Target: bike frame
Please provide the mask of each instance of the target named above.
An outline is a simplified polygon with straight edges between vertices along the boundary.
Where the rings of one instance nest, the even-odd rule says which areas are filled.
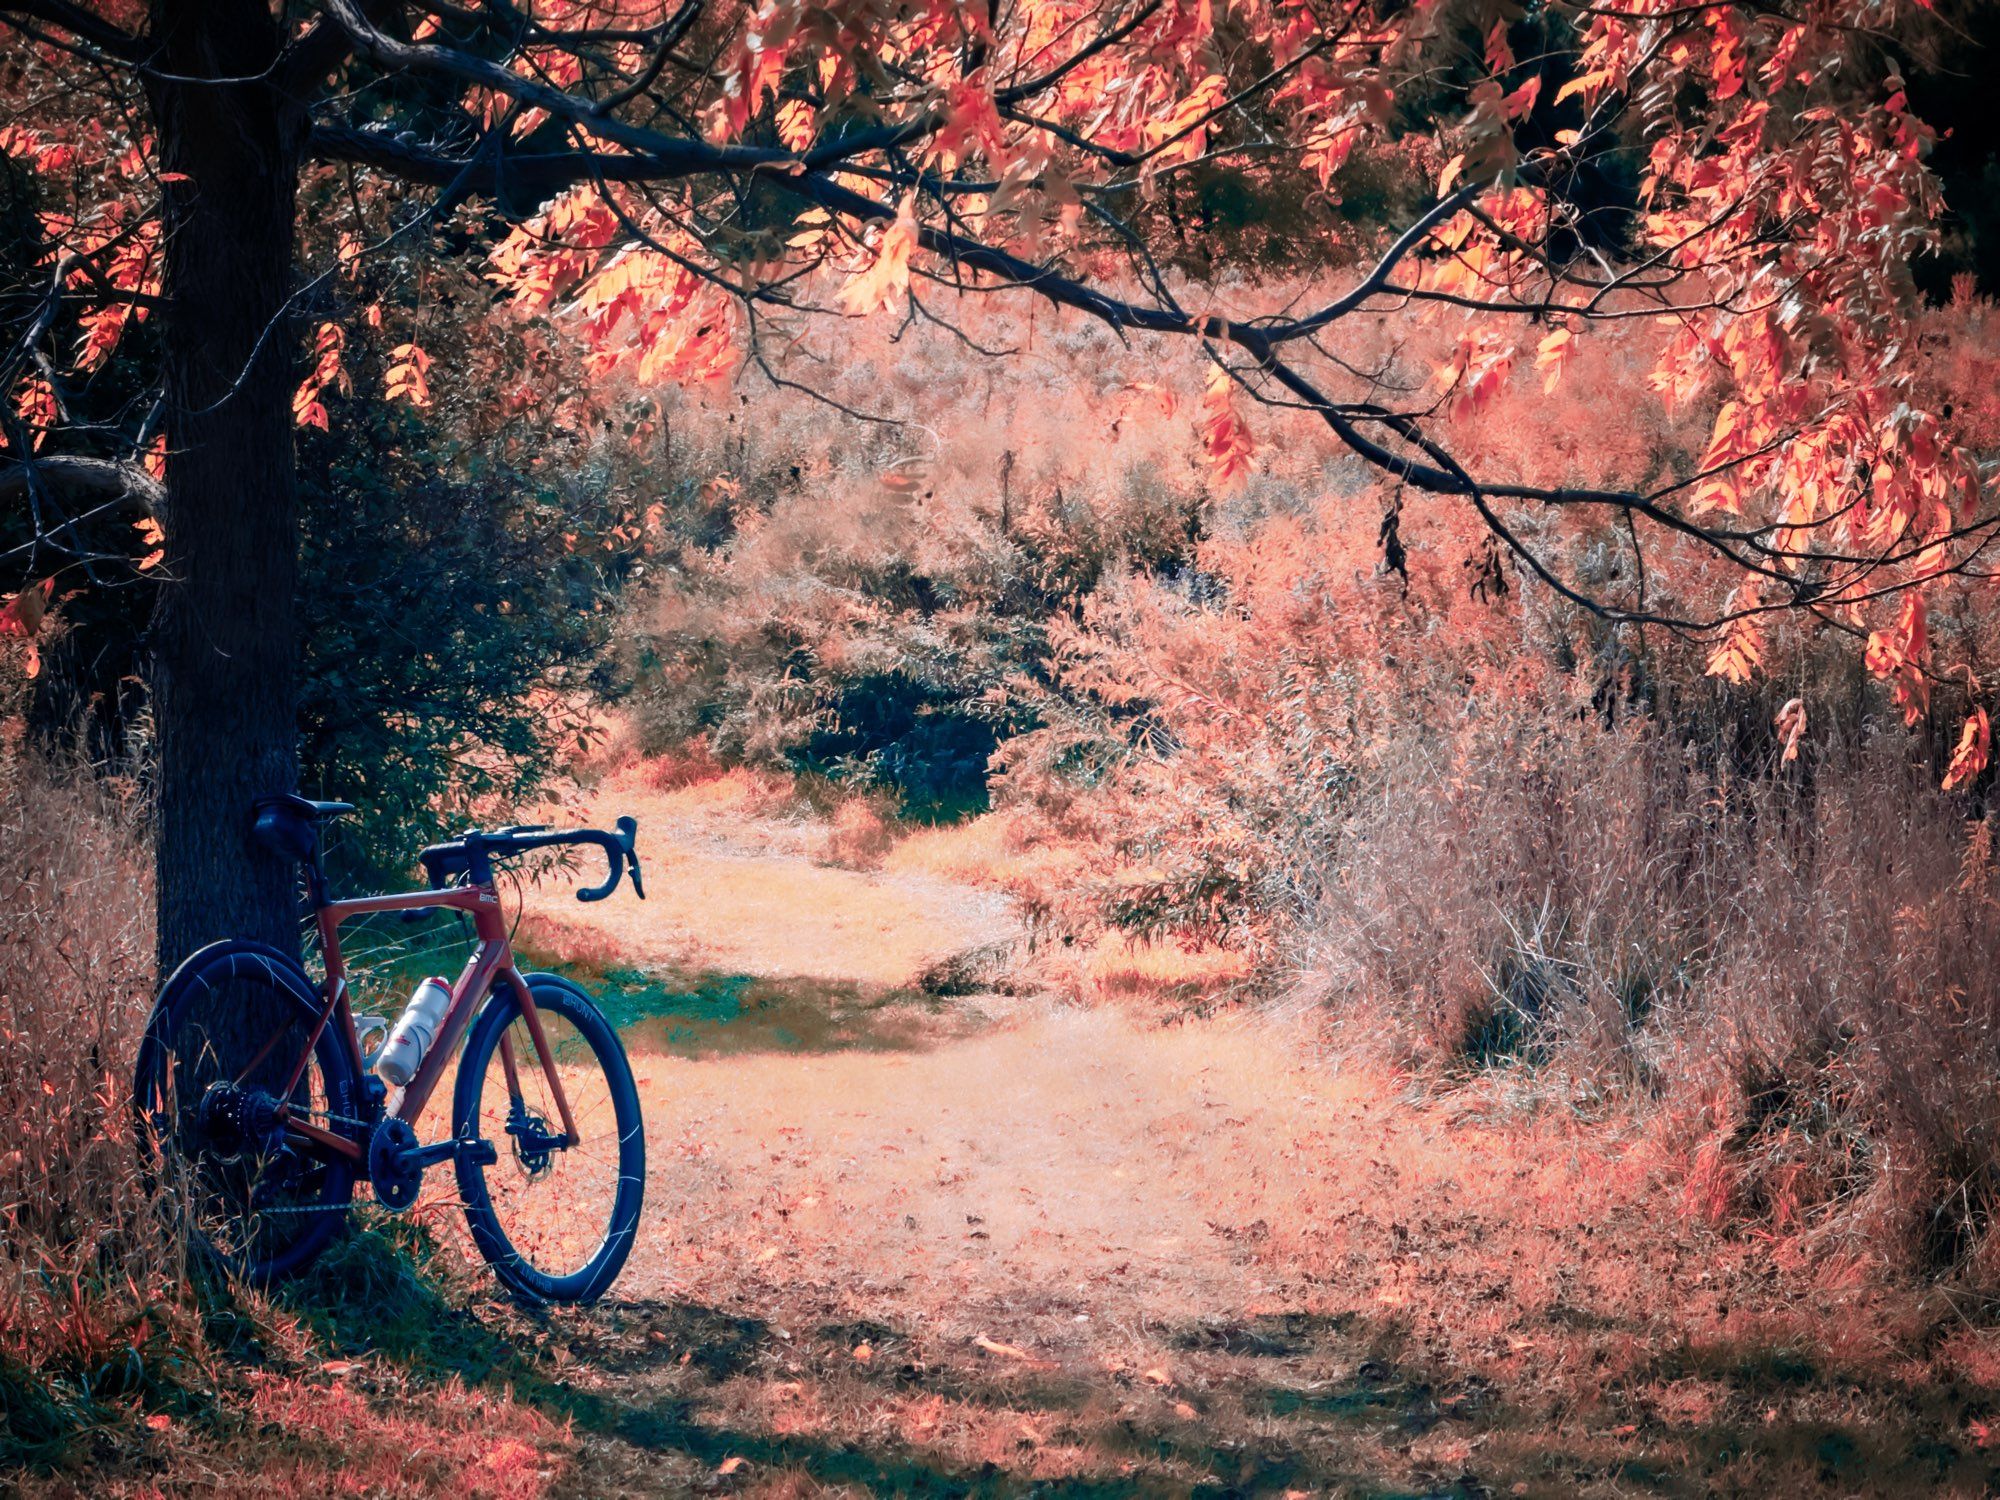
[[[325,965],[322,1008],[318,1020],[279,1097],[289,1099],[301,1079],[323,1032],[337,1017],[339,1034],[357,1078],[366,1072],[351,1006],[340,939],[340,925],[352,916],[443,908],[470,914],[477,942],[472,956],[452,986],[451,1001],[419,1069],[388,1115],[414,1125],[437,1087],[467,1027],[497,981],[512,990],[555,1100],[568,1147],[581,1140],[529,987],[516,966],[496,890],[490,882],[435,890],[359,897],[322,903],[316,913]],[[367,1166],[368,1145],[288,1114],[283,1121],[289,1134],[319,1149],[345,1156]],[[520,1100],[519,1064],[509,1033],[503,1033],[499,1047],[511,1100]],[[268,1047],[243,1072],[248,1077],[268,1054]]]

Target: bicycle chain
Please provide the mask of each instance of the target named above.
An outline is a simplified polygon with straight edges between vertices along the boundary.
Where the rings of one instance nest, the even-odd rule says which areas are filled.
[[[252,1210],[256,1215],[264,1217],[299,1216],[317,1214],[347,1213],[364,1205],[349,1200],[338,1204],[323,1204],[288,1207],[267,1207]],[[357,1131],[372,1131],[374,1127],[370,1121],[319,1111],[305,1111],[306,1116],[316,1121],[322,1120],[329,1125],[344,1125],[352,1127]]]
[[[353,1201],[338,1204],[264,1208],[255,1210],[257,1214],[267,1217],[298,1216],[317,1214],[347,1213],[370,1205]],[[312,1112],[331,1124],[344,1124],[372,1131],[374,1124],[363,1120],[335,1115],[328,1112]]]

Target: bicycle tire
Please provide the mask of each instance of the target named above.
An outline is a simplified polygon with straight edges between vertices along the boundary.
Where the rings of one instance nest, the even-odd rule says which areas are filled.
[[[560,1060],[568,1047],[586,1046],[600,1070],[614,1115],[615,1160],[577,1145],[542,1152],[541,1171],[549,1182],[572,1165],[602,1188],[605,1169],[615,1170],[602,1237],[580,1265],[540,1265],[562,1252],[519,1242],[538,1211],[550,1239],[574,1245],[594,1231],[594,1214],[585,1208],[565,1214],[561,1201],[526,1204],[536,1180],[519,1136],[508,1141],[508,1130],[486,1130],[497,1157],[490,1165],[463,1151],[455,1163],[465,1217],[479,1251],[510,1290],[532,1301],[587,1303],[603,1295],[621,1271],[635,1241],[643,1201],[646,1150],[639,1101],[630,1065],[617,1034],[584,990],[559,976],[540,973],[524,976],[538,1014],[565,1022],[570,1031],[550,1044]],[[463,1050],[454,1098],[454,1135],[461,1140],[482,1138],[482,1104],[500,1105],[499,1097],[486,1098],[488,1074],[501,1038],[522,1014],[511,988],[497,991],[476,1020]],[[602,1140],[601,1124],[583,1117],[591,1106],[572,1100],[579,1130],[588,1142]],[[524,1038],[515,1048],[522,1073],[541,1070],[537,1055]],[[558,1159],[553,1152],[575,1149],[577,1157]]]
[[[150,1168],[165,1169],[191,1244],[232,1274],[257,1284],[270,1284],[305,1270],[343,1226],[355,1183],[354,1165],[342,1156],[311,1157],[287,1147],[254,1156],[243,1150],[226,1159],[213,1149],[193,1112],[207,1086],[232,1072],[219,1056],[224,1048],[243,1048],[232,1025],[261,994],[277,1026],[298,1034],[298,1048],[273,1047],[273,1067],[291,1067],[319,1018],[322,1000],[300,964],[273,947],[249,940],[229,940],[203,947],[178,966],[157,996],[143,1033],[134,1071],[134,1106]],[[330,1026],[319,1034],[300,1095],[346,1134],[352,1129],[337,1122],[359,1119],[359,1083]],[[217,1230],[222,1219],[256,1220],[239,1248],[220,1241]],[[296,1201],[271,1202],[277,1191],[289,1188]],[[246,1172],[248,1199],[236,1205]],[[260,1189],[267,1196],[264,1209],[255,1207]]]

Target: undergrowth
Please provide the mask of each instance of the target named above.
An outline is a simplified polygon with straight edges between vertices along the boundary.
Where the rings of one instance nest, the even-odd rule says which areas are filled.
[[[12,1492],[14,1476],[78,1473],[134,1478],[171,1463],[176,1453],[226,1446],[239,1479],[270,1462],[274,1489],[313,1484],[314,1462],[291,1436],[265,1433],[259,1406],[289,1392],[306,1402],[317,1371],[365,1357],[414,1387],[506,1395],[538,1380],[542,1347],[533,1329],[487,1299],[471,1268],[418,1222],[385,1219],[341,1238],[308,1275],[268,1295],[225,1282],[177,1237],[173,1209],[145,1171],[129,1095],[132,1062],[152,994],[151,866],[135,791],[119,781],[59,773],[22,749],[18,732],[0,740],[0,1108],[10,1127],[0,1153],[0,1490]],[[479,1457],[478,1424],[464,1416],[464,1461]],[[390,1433],[383,1430],[381,1463],[391,1472]]]
[[[0,1162],[0,1462],[45,1462],[59,1455],[75,1434],[115,1421],[119,1413],[176,1399],[199,1339],[181,1287],[184,1266],[166,1214],[143,1173],[130,1117],[129,1066],[150,999],[153,951],[150,865],[125,786],[54,774],[22,751],[17,737],[0,739],[0,1107],[9,1127]]]
[[[804,766],[886,786],[921,806],[941,782],[990,793],[1049,866],[1017,889],[1047,976],[1088,999],[1169,992],[1181,1008],[1281,996],[1322,1011],[1339,1047],[1366,1047],[1445,1084],[1502,1068],[1549,1101],[1642,1111],[1682,1153],[1691,1212],[2000,1292],[1991,1222],[2000,1208],[2000,1005],[1986,783],[1939,793],[1950,737],[1977,687],[1941,682],[1911,726],[1844,645],[1804,618],[1773,620],[1753,685],[1708,676],[1714,641],[1590,619],[1502,557],[1470,509],[1383,482],[1325,436],[1286,427],[1236,493],[1215,493],[1185,439],[1190,370],[1141,341],[1110,355],[1085,332],[974,308],[965,326],[1035,356],[973,375],[949,341],[858,342],[832,390],[873,412],[921,417],[940,388],[972,389],[949,432],[838,424],[794,393],[762,392],[752,413],[690,407],[671,519],[682,567],[662,574],[633,617],[638,734],[647,753]],[[1524,377],[1450,424],[1453,447],[1495,474],[1558,474],[1573,485],[1663,484],[1692,470],[1711,429],[1702,411],[1596,413],[1585,393],[1642,385],[1662,335],[1639,324],[1593,343],[1555,398]],[[1620,528],[1525,505],[1506,518],[1559,573],[1601,586],[1641,569],[1650,610],[1697,618],[1723,581],[1700,553],[1665,540],[1640,559]],[[1979,389],[1995,336],[1991,305],[1966,295],[1929,314],[1915,381],[1932,403]],[[1419,388],[1436,361],[1438,328],[1415,316],[1370,357]],[[1990,612],[1969,604],[1931,620],[1934,639],[1971,662],[2000,651]],[[1805,714],[1792,759],[1773,719],[1795,697]],[[1984,406],[1966,430],[1985,454],[2000,435]]]

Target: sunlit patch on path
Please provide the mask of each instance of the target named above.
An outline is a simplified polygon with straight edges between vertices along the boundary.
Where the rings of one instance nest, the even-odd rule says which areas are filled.
[[[527,893],[528,934],[559,954],[604,962],[637,961],[730,975],[827,980],[879,987],[909,987],[955,957],[1011,944],[1019,931],[1003,896],[901,864],[856,870],[830,863],[826,825],[801,815],[773,816],[767,789],[749,776],[729,777],[663,792],[628,774],[599,790],[601,808],[638,817],[647,869],[648,900],[608,902],[591,910],[575,905],[567,882],[557,881]]]

